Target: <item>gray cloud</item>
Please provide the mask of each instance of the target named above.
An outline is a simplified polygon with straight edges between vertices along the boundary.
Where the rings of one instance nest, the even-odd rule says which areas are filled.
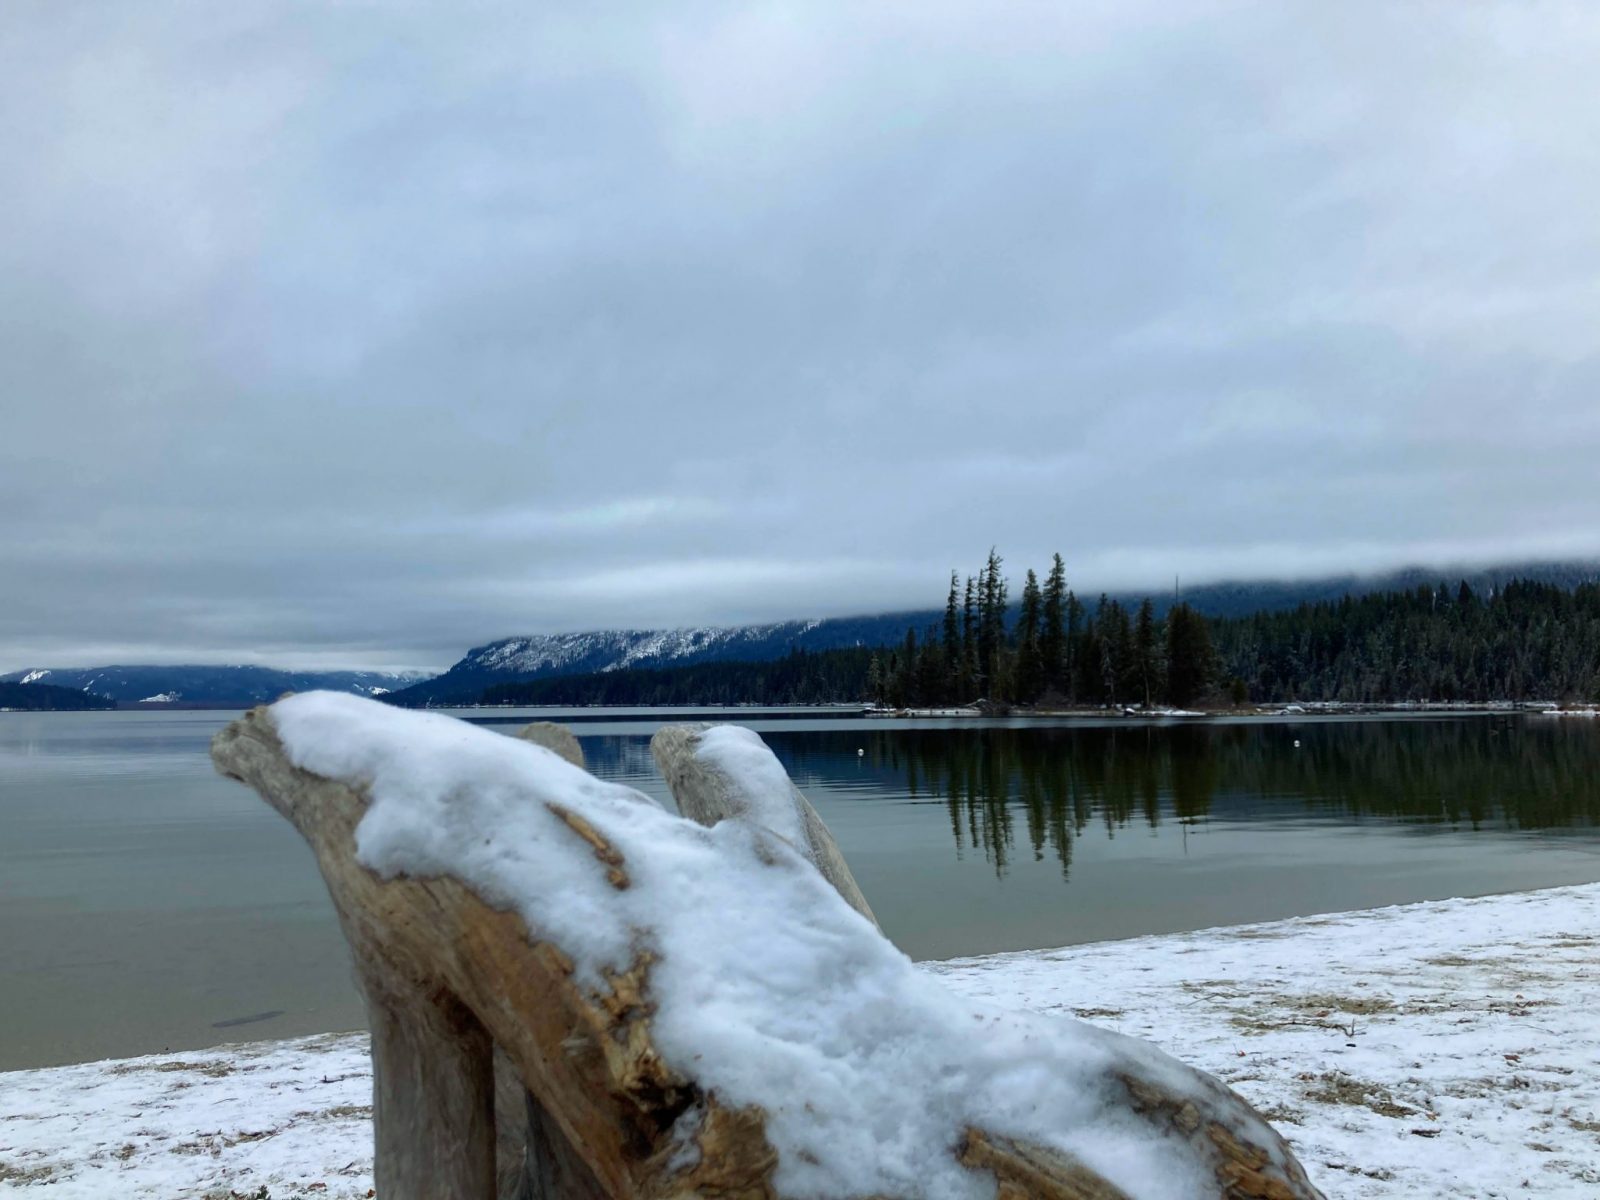
[[[23,0],[0,28],[0,579],[0,667],[138,658],[441,666],[467,645],[509,632],[765,618],[922,605],[997,542],[1019,568],[1060,549],[1085,587],[1598,551],[1600,107],[1589,103],[1600,19],[1588,5],[1496,4],[681,5],[603,17],[576,7],[149,3],[135,6]]]

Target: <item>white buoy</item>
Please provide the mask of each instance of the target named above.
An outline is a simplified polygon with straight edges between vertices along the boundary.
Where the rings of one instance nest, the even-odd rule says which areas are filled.
[[[858,748],[858,757],[864,757],[864,752],[865,754],[864,748]]]
[[[1293,743],[1295,748],[1300,748],[1301,743],[1299,739],[1295,739]]]

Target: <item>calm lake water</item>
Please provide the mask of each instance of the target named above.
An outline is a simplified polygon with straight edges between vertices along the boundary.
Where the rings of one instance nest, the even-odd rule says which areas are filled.
[[[1600,880],[1600,722],[1523,717],[1236,720],[1188,724],[902,721],[729,713],[760,730],[830,825],[889,936],[917,959],[1029,948],[1453,896]],[[255,794],[212,773],[208,739],[233,713],[0,714],[0,1069],[360,1027],[364,1021],[337,926],[308,848]],[[674,715],[522,710],[485,722],[509,730],[537,716],[574,722],[593,770],[669,801],[648,757],[649,733]]]

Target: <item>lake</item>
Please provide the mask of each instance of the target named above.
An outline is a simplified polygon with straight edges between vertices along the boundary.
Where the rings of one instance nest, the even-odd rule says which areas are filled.
[[[1236,719],[1188,723],[872,720],[835,713],[722,715],[758,728],[831,827],[887,934],[916,959],[1051,946],[1429,899],[1600,880],[1600,722],[1520,716]],[[364,1023],[340,934],[308,848],[254,793],[214,775],[206,753],[211,734],[234,714],[216,712],[0,713],[0,1070],[358,1027]],[[468,714],[504,732],[539,717],[572,722],[595,773],[631,784],[671,804],[648,756],[648,735],[663,722],[701,714],[525,710]]]

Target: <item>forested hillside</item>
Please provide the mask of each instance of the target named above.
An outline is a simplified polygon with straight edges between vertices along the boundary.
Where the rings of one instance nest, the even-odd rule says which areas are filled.
[[[909,630],[902,645],[872,664],[869,692],[894,706],[960,703],[979,697],[1015,704],[1118,705],[1178,705],[1315,700],[1370,702],[1556,699],[1590,701],[1600,698],[1600,586],[1513,581],[1480,594],[1465,581],[1352,597],[1237,618],[1207,618],[1180,602],[1159,619],[1149,598],[1133,608],[1101,595],[1091,610],[1067,587],[1059,554],[1043,582],[1029,569],[1013,614],[1000,558],[992,552],[982,570],[962,583],[953,575],[943,621],[922,631]]]
[[[708,662],[750,664],[781,659],[798,649],[812,654],[848,648],[901,648],[908,626],[924,641],[927,628],[941,629],[947,612],[932,607],[922,610],[739,626],[602,630],[507,637],[473,648],[441,675],[394,691],[391,702],[414,707],[477,703],[489,689],[552,677],[662,671]],[[1432,577],[1415,568],[1378,575],[1347,575],[1291,581],[1221,582],[1183,588],[1182,604],[1209,618],[1229,618],[1386,591],[1409,592]],[[1463,575],[1475,592],[1491,594],[1512,578],[1532,579],[1568,588],[1600,579],[1600,563],[1588,561],[1534,563],[1519,567],[1479,568]],[[1136,617],[1144,602],[1138,594],[1113,593],[1094,602],[1092,612],[1074,600],[1080,632],[1104,605],[1113,616],[1103,632],[1115,639],[1118,610]],[[939,694],[939,702],[975,697],[978,672],[973,668],[960,671],[959,684],[948,687],[926,678],[905,694]],[[1074,663],[1076,682],[1057,676],[1051,681],[1059,694],[1075,693],[1096,704],[1093,677],[1103,672],[1083,659]],[[678,686],[728,688],[740,672],[666,675]],[[1150,620],[1163,623],[1177,601],[1171,594],[1150,597]],[[596,682],[558,691],[564,694],[617,694],[620,685]],[[1011,637],[1020,612],[1013,602],[1000,613],[999,633]],[[980,605],[988,566],[970,581],[980,589],[973,602]],[[1143,678],[1138,688],[1116,687],[1121,698],[1143,694]],[[1032,686],[1026,677],[1018,685],[1027,693]],[[988,638],[995,635],[992,609]],[[985,689],[1001,696],[1003,685]],[[1063,592],[1057,603],[1069,604]]]
[[[1600,585],[1586,584],[1570,590],[1547,584],[1517,581],[1483,597],[1462,583],[1453,589],[1441,584],[1408,592],[1373,595],[1211,624],[1224,675],[1242,677],[1253,697],[1343,701],[1541,699],[1592,701],[1600,698]]]
[[[491,686],[482,694],[481,703],[533,706],[556,705],[734,705],[749,703],[793,705],[822,704],[853,701],[865,698],[873,650],[850,648],[815,652],[797,650],[778,660],[759,662],[707,662],[672,668],[610,671],[580,676],[557,677]]]
[[[121,703],[180,704],[190,706],[245,706],[271,701],[284,693],[328,689],[375,697],[419,680],[416,672],[332,671],[289,671],[250,665],[114,665],[88,668],[30,668],[0,676],[0,682],[34,685],[42,683],[79,692],[91,692]]]
[[[1042,580],[1029,569],[1015,599],[1000,556],[992,551],[981,570],[965,579],[952,575],[944,609],[891,647],[797,650],[766,662],[707,661],[660,669],[624,669],[494,684],[453,696],[446,702],[533,705],[811,704],[870,700],[895,707],[964,705],[980,700],[1024,707],[1185,706],[1332,700],[1371,703],[1549,699],[1590,702],[1600,698],[1600,584],[1562,585],[1518,580],[1476,589],[1464,580],[1351,597],[1233,618],[1206,617],[1185,602],[1161,612],[1150,598],[1131,604],[1102,595],[1085,604],[1067,584],[1063,559],[1057,554]],[[400,703],[441,702],[420,692],[391,698]]]
[[[115,709],[115,703],[107,697],[74,689],[34,683],[0,682],[0,709],[27,711],[74,711]]]

